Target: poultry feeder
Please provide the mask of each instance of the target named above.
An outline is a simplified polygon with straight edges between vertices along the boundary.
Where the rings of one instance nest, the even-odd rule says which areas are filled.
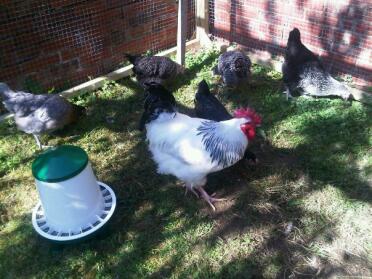
[[[112,215],[116,206],[116,198],[112,189],[104,183],[97,181],[89,162],[87,153],[82,149],[78,147],[69,145],[63,145],[58,147],[48,149],[37,157],[32,165],[32,171],[36,184],[40,199],[33,211],[32,218],[32,223],[36,232],[45,238],[59,242],[69,241],[83,238],[97,231],[105,225]]]

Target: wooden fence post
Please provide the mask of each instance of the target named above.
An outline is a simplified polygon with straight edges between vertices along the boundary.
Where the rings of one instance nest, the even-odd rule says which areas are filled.
[[[208,4],[208,0],[195,0],[196,2],[196,30],[197,38],[199,41],[201,46],[209,46],[211,45],[211,41],[208,36],[209,32],[209,23]]]
[[[178,20],[177,41],[177,54],[176,59],[178,64],[184,65],[185,63],[185,55],[186,37],[187,17],[187,5],[186,0],[179,0],[178,3]]]

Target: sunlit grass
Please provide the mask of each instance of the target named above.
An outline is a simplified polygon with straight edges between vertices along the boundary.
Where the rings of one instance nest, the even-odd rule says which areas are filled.
[[[101,90],[73,99],[77,103],[88,108],[88,115],[77,124],[55,135],[46,135],[41,138],[50,145],[71,144],[80,146],[87,151],[98,179],[112,186],[118,198],[118,206],[105,234],[88,241],[67,246],[57,246],[40,239],[33,230],[31,223],[31,211],[38,198],[30,169],[32,161],[38,153],[33,137],[17,131],[13,121],[9,120],[0,124],[0,278],[122,278],[269,278],[320,274],[371,275],[368,267],[371,263],[371,178],[371,109],[357,102],[350,105],[341,100],[299,98],[289,103],[281,93],[281,74],[272,70],[254,64],[252,79],[247,86],[236,91],[226,90],[218,84],[219,78],[212,76],[211,71],[217,62],[218,51],[213,50],[188,54],[186,58],[187,73],[172,85],[181,110],[193,109],[193,98],[199,82],[205,78],[216,95],[231,110],[243,106],[252,106],[262,115],[263,125],[268,141],[258,138],[251,148],[260,160],[259,166],[251,167],[243,163],[209,177],[207,190],[228,198],[227,202],[216,204],[217,212],[213,213],[207,204],[191,195],[184,196],[184,191],[177,180],[169,176],[158,175],[148,150],[144,134],[136,129],[142,112],[143,94],[132,78],[107,83]]]

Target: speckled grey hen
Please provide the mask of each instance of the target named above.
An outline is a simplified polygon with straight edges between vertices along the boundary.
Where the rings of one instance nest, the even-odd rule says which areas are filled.
[[[234,50],[232,51],[228,51],[220,55],[218,60],[218,64],[215,70],[215,74],[221,75],[224,83],[227,87],[235,87],[239,86],[243,82],[249,81],[250,74],[251,62],[249,58],[242,52],[238,50]]]
[[[167,57],[157,56],[145,56],[137,55],[125,54],[127,58],[133,65],[133,71],[139,83],[142,87],[146,89],[151,85],[161,85],[166,87],[180,74],[184,73],[184,68],[180,65]]]
[[[14,118],[18,129],[28,134],[33,134],[40,150],[44,147],[40,142],[39,135],[60,129],[69,124],[76,122],[85,112],[85,108],[71,103],[64,98],[58,95],[51,95],[43,94],[37,95],[30,93],[19,91],[13,91],[4,83],[0,83],[0,96],[6,109],[10,112],[14,114]]]
[[[283,77],[287,98],[292,97],[292,93],[299,89],[301,94],[320,97],[325,96],[338,96],[346,100],[352,98],[352,95],[347,87],[333,78],[325,69],[318,56],[313,53],[305,46],[301,43],[301,35],[299,29],[295,28],[289,33],[289,36],[285,53],[285,61],[282,66]]]

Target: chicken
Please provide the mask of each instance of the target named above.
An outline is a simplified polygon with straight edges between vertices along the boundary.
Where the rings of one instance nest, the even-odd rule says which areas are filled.
[[[168,85],[168,83],[174,80],[177,75],[184,72],[184,68],[180,65],[173,61],[168,57],[154,56],[143,56],[137,55],[125,54],[127,58],[133,65],[133,71],[139,83],[142,87],[146,89],[149,85],[154,84],[160,84],[164,86]]]
[[[209,195],[203,188],[207,181],[207,175],[221,170],[233,165],[241,159],[250,141],[254,139],[256,127],[261,124],[261,119],[252,109],[240,109],[235,112],[234,118],[224,121],[219,122],[198,118],[193,118],[181,113],[177,112],[174,106],[168,101],[155,98],[154,102],[149,103],[145,112],[145,120],[146,134],[150,150],[157,165],[157,172],[160,174],[168,174],[173,175],[185,183],[185,187],[196,195],[200,194],[203,199],[215,210],[213,203],[220,200]],[[148,87],[148,94],[152,95],[154,88]]]
[[[147,114],[147,111],[151,110],[151,106],[157,105],[158,102],[163,102],[161,103],[166,104],[170,107],[172,107],[172,112],[174,108],[175,110],[176,105],[176,101],[172,93],[164,88],[163,86],[156,84],[152,84],[150,92],[149,90],[145,90],[144,111],[139,124],[139,131],[143,131],[144,128],[146,123],[151,119],[147,118],[151,116]]]
[[[215,70],[215,74],[221,75],[224,83],[227,87],[237,87],[243,82],[247,81],[250,75],[251,62],[249,58],[242,52],[238,50],[234,50],[232,51],[228,51],[220,55],[218,60],[218,64]]]
[[[222,104],[215,96],[210,93],[209,87],[205,80],[203,80],[198,84],[198,89],[195,95],[194,103],[195,105],[195,112],[197,117],[210,120],[217,121],[221,121],[228,120],[234,118],[230,114]],[[255,154],[247,149],[244,154],[244,158],[255,163],[257,162],[257,158]]]
[[[285,53],[285,61],[282,66],[283,79],[286,91],[287,98],[292,97],[292,93],[299,88],[302,94],[312,96],[338,96],[346,100],[352,97],[352,95],[347,87],[333,78],[331,76],[325,69],[318,57],[303,45],[301,41],[301,37],[299,29],[295,28],[290,32]]]
[[[4,83],[0,83],[0,96],[6,109],[10,112],[14,114],[14,118],[18,129],[28,134],[33,134],[37,144],[40,149],[44,148],[40,141],[39,136],[44,133],[48,133],[61,128],[68,124],[76,122],[85,112],[85,108],[77,105],[72,104],[62,97],[58,95],[49,95],[45,94],[37,95],[20,91],[13,91]]]

